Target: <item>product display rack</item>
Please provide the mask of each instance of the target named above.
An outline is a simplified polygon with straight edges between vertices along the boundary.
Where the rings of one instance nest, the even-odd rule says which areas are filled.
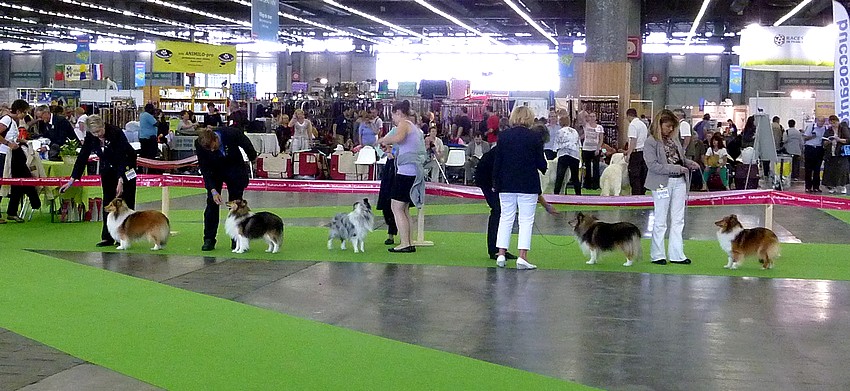
[[[618,145],[618,132],[620,120],[619,109],[619,97],[581,97],[579,107],[580,108],[587,104],[587,112],[596,113],[598,124],[603,126],[605,133],[603,142],[616,148]]]
[[[202,121],[205,113],[207,113],[207,103],[213,102],[221,114],[227,112],[229,103],[228,92],[229,88],[181,87],[152,87],[150,94],[150,100],[156,103],[161,110],[166,114],[175,116],[184,110],[189,110],[194,113],[198,121]]]

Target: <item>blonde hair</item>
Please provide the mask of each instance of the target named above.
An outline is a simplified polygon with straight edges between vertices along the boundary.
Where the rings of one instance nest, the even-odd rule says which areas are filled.
[[[87,117],[86,122],[86,128],[90,133],[92,129],[105,129],[105,125],[103,120],[101,116],[96,114]]]
[[[202,128],[198,130],[198,136],[197,141],[200,146],[205,149],[210,149],[213,143],[218,137],[216,133],[212,129],[208,128]]]
[[[529,107],[525,106],[516,106],[513,110],[510,116],[509,121],[509,126],[518,126],[531,127],[535,122],[534,112]]]
[[[306,115],[305,112],[301,109],[296,109],[293,114],[293,117],[297,116],[299,114],[303,115],[306,119]]]
[[[85,114],[86,110],[82,107],[77,107],[74,111],[75,114],[80,115]]]
[[[678,117],[671,111],[667,109],[663,109],[655,115],[651,124],[650,131],[650,135],[656,140],[661,141],[663,136],[661,130],[661,125],[666,122],[672,123],[674,127],[679,123]],[[678,135],[678,130],[675,130],[673,134]]]

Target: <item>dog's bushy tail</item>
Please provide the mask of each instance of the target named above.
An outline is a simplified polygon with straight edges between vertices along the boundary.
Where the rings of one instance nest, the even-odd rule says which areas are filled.
[[[641,236],[639,231],[632,234],[630,240],[622,244],[622,249],[629,260],[636,261],[640,260],[642,257],[642,251]]]

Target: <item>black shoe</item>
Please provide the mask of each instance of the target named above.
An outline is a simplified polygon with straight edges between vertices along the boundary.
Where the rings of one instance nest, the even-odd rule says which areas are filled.
[[[202,246],[201,251],[211,251],[215,249],[216,240],[214,239],[206,239],[208,240],[204,240],[204,244]]]
[[[687,259],[685,259],[681,261],[671,261],[669,262],[675,264],[686,265],[691,264],[691,260],[686,258]]]
[[[667,264],[667,260],[665,259],[659,259],[661,260],[656,260],[651,262],[651,263],[659,265],[665,265]]]
[[[115,241],[113,240],[102,240],[96,244],[96,247],[106,247],[115,246]]]
[[[517,256],[512,254],[508,252],[506,252],[505,257],[507,259],[513,260],[518,258]]]
[[[394,253],[412,253],[416,252],[416,250],[415,246],[410,246],[403,248],[399,249],[393,248],[388,249],[389,252]]]
[[[232,239],[231,242],[231,250],[237,249],[236,248],[236,241]]]
[[[385,246],[386,245],[392,245],[394,244],[394,240],[389,238],[384,241]]]
[[[819,188],[815,189],[813,189],[812,192],[817,193],[822,193],[822,190]]]

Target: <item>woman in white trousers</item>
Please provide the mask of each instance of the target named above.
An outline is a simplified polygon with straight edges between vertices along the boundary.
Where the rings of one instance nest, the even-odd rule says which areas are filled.
[[[517,269],[535,269],[536,266],[528,262],[528,250],[530,250],[532,229],[538,197],[541,193],[541,186],[537,170],[545,174],[548,165],[543,152],[544,137],[530,129],[534,122],[534,113],[526,106],[519,106],[514,108],[509,120],[511,128],[500,133],[493,169],[493,181],[494,191],[499,194],[501,212],[497,235],[496,245],[499,250],[496,260],[498,267],[505,267],[507,250],[509,246],[514,222],[519,211],[519,232]]]
[[[648,173],[645,187],[652,191],[654,206],[654,220],[650,256],[654,264],[665,265],[669,256],[671,264],[690,264],[691,260],[684,255],[683,236],[685,210],[688,193],[687,179],[691,170],[699,169],[699,164],[686,158],[676,130],[678,119],[674,113],[666,109],[659,112],[654,118],[644,149],[644,159],[647,165]],[[668,215],[670,219],[670,229],[668,250],[665,256],[664,241],[668,228]]]

